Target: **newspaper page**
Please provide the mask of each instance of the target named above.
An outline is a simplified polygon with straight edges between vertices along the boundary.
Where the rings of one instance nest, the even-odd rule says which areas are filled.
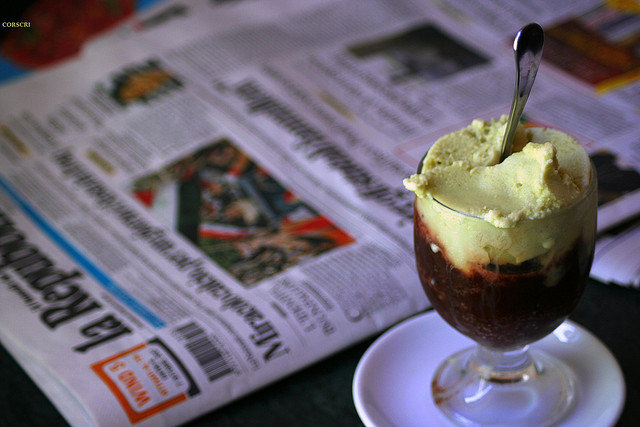
[[[417,282],[407,240],[385,226],[388,221],[410,230],[412,197],[396,188],[408,167],[389,177],[340,148],[333,150],[333,163],[306,166],[317,169],[314,175],[301,169],[301,162],[284,147],[263,154],[250,148],[267,143],[224,122],[203,93],[204,84],[172,70],[160,52],[151,59],[145,45],[144,56],[105,54],[102,61],[71,63],[8,89],[2,99],[5,124],[2,143],[3,247],[2,341],[37,379],[66,418],[74,425],[175,425],[233,399],[368,336],[426,307],[427,302]],[[334,144],[309,124],[304,142],[322,143],[327,154]],[[283,132],[270,136],[288,138],[288,143],[300,143],[299,133]],[[336,187],[348,205],[330,201]],[[285,154],[289,167],[275,169]],[[324,173],[323,188],[313,188]],[[19,329],[10,327],[23,318]]]
[[[91,44],[82,57],[0,88],[0,339],[73,425],[176,425],[209,411],[375,333],[428,306],[412,262],[412,196],[401,185],[434,140],[477,117],[492,118],[508,111],[513,85],[512,37],[482,18],[488,14],[462,15],[453,9],[465,2],[372,1],[365,10],[353,1],[280,2],[166,2]],[[638,245],[617,227],[638,213],[635,188],[615,189],[619,172],[637,176],[640,165],[637,111],[632,110],[634,80],[603,93],[558,66],[543,66],[526,111],[525,123],[561,128],[584,143],[598,169],[603,202],[601,212],[621,200],[601,228],[610,254],[615,244]],[[545,21],[545,29],[593,12],[594,2],[569,2],[558,16],[548,2],[531,2],[503,13]],[[637,270],[625,280],[605,280],[628,285],[638,280]]]

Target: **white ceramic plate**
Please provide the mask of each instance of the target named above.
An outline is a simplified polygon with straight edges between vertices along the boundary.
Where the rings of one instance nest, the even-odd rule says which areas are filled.
[[[363,423],[369,427],[410,426],[452,426],[435,406],[431,398],[430,389],[431,378],[436,368],[446,357],[459,350],[474,345],[473,341],[460,334],[442,320],[435,312],[431,311],[411,318],[392,328],[375,341],[362,357],[356,369],[353,384],[353,395],[356,408]],[[563,419],[562,426],[601,426],[606,427],[614,425],[622,410],[625,397],[625,385],[621,369],[610,351],[592,334],[575,323],[567,321],[546,338],[532,345],[565,362],[570,366],[576,376],[577,402],[570,414]]]

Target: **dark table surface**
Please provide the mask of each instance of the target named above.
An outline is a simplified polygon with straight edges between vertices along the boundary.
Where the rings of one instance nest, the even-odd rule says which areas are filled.
[[[190,422],[188,427],[211,426],[357,426],[362,425],[355,409],[351,392],[353,376],[359,359],[376,337],[373,337],[226,406]],[[622,415],[617,426],[637,426],[640,422],[640,291],[605,285],[590,280],[583,298],[570,318],[588,329],[602,341],[616,357],[624,373],[627,390],[627,397]],[[62,426],[67,424],[53,406],[5,350],[0,347],[0,426]]]

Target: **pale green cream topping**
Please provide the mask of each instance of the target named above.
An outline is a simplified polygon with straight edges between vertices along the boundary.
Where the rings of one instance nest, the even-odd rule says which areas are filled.
[[[405,186],[420,198],[434,198],[453,209],[483,218],[498,228],[511,228],[522,220],[541,218],[578,200],[588,186],[590,177],[590,161],[584,148],[572,137],[557,130],[542,128],[529,128],[519,125],[514,142],[512,154],[500,163],[499,159],[506,120],[506,115],[499,119],[487,121],[476,119],[467,127],[442,137],[431,147],[424,162],[422,173],[413,175],[403,181]]]

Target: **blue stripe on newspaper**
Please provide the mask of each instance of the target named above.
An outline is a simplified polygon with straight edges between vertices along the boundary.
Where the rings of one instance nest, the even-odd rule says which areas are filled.
[[[115,297],[154,327],[159,328],[166,326],[166,323],[129,294],[118,285],[106,274],[97,266],[77,249],[53,227],[34,209],[6,182],[0,176],[0,185],[13,200],[24,212],[41,230],[45,234],[83,268],[100,284]]]

